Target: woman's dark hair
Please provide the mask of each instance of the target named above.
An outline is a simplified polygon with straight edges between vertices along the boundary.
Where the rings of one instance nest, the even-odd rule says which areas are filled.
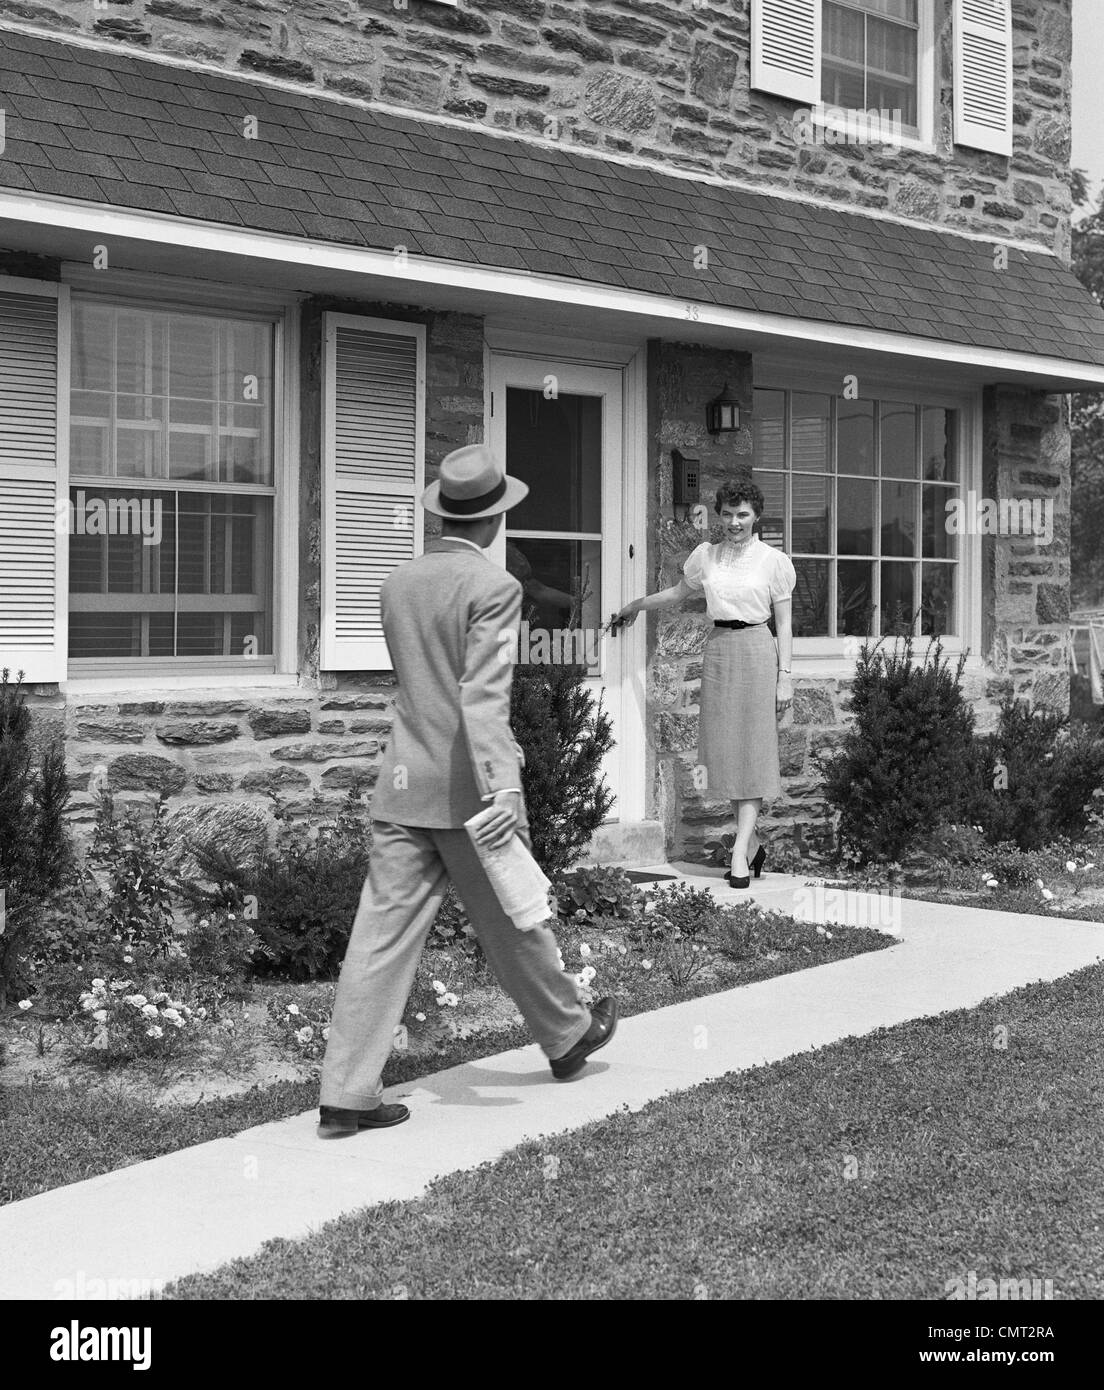
[[[740,479],[723,484],[716,494],[715,511],[719,514],[724,506],[736,507],[746,502],[755,510],[757,520],[762,516],[765,506],[765,501],[761,490],[749,479]]]

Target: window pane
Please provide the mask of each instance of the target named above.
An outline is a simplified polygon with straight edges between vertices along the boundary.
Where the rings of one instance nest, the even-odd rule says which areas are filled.
[[[838,484],[838,515],[837,530],[839,555],[874,555],[874,482],[841,478]]]
[[[916,511],[919,489],[918,485],[893,482],[884,482],[882,489],[881,553],[887,556],[915,556],[917,552],[917,532]]]
[[[190,398],[211,401],[217,399],[216,381],[217,373],[217,338],[216,323],[201,318],[179,317],[171,321],[169,344],[169,393],[176,398]]]
[[[874,405],[872,401],[860,400],[850,401],[841,399],[838,403],[837,424],[838,452],[838,470],[841,475],[873,476],[874,471]]]
[[[881,602],[881,631],[883,635],[903,636],[912,634],[915,630],[916,606],[914,590],[915,568],[912,564],[894,563],[884,563],[881,572],[882,591]]]
[[[546,399],[541,390],[507,388],[507,451],[511,473],[529,485],[529,495],[509,513],[510,529],[600,533],[601,526],[602,397],[562,394],[555,400]]]
[[[862,64],[864,56],[864,16],[855,9],[834,3],[825,3],[823,10],[823,51],[826,56],[845,60],[850,63]]]
[[[829,580],[830,566],[828,560],[811,560],[795,558],[796,583],[792,598],[792,613],[793,633],[794,637],[820,637],[829,635]]]
[[[925,485],[923,489],[923,507],[924,511],[923,554],[925,558],[948,559],[957,558],[956,536],[950,532],[951,516],[947,509],[947,504],[958,497],[958,489],[941,486]]]
[[[796,394],[792,397],[791,469],[807,472],[826,472],[830,471],[831,399],[828,395]]]
[[[599,649],[594,637],[602,623],[601,564],[601,541],[589,541],[510,538],[506,546],[506,568],[523,584],[522,617],[529,623],[530,661],[561,660],[578,655],[596,657],[589,666],[596,671]],[[575,597],[582,592],[581,617],[582,639],[570,639],[565,650],[562,637],[552,638],[551,633],[562,633],[570,624]],[[589,633],[590,651],[580,650],[570,644],[578,640],[586,640]],[[549,634],[546,658],[539,644],[541,632]],[[524,646],[518,660],[524,660]]]
[[[754,472],[754,481],[764,495],[764,509],[759,532],[762,540],[769,545],[780,549],[784,548],[784,503],[785,483],[784,474],[763,472],[756,468]]]
[[[89,390],[109,392],[113,387],[114,309],[75,301],[72,308],[71,369],[71,388],[76,391]]]
[[[823,554],[830,553],[830,478],[795,474],[792,482],[793,508],[792,548],[794,553],[808,553]]]
[[[892,402],[882,402],[880,406],[881,441],[881,472],[884,477],[890,477],[914,479],[918,477],[916,419],[916,406]]]
[[[922,456],[924,464],[924,478],[936,481],[957,481],[954,441],[956,416],[955,412],[939,408],[925,407],[922,412]]]
[[[955,599],[956,567],[952,565],[926,565],[922,566],[922,636],[957,636],[956,608]]]
[[[755,468],[780,469],[785,467],[784,412],[785,408],[785,392],[772,390],[755,390],[753,400],[753,459]]]
[[[837,607],[837,636],[873,636],[873,562],[846,561],[842,560],[838,564]]]

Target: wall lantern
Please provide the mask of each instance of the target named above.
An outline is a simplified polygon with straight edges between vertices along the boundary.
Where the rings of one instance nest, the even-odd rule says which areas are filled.
[[[730,393],[726,382],[721,393],[707,405],[707,428],[710,434],[715,434],[734,432],[740,429],[741,417],[739,403]]]

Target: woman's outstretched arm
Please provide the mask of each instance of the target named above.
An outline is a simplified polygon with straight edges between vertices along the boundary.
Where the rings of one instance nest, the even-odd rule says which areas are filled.
[[[663,610],[677,606],[698,592],[682,577],[678,584],[644,597],[630,601],[611,619],[611,631],[616,632],[621,626],[631,626],[640,612]]]

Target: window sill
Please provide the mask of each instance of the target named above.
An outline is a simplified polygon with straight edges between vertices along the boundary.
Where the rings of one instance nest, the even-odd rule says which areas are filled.
[[[147,699],[154,695],[164,695],[171,698],[181,691],[245,691],[255,689],[301,689],[299,677],[295,674],[210,674],[178,677],[147,673],[112,677],[80,677],[61,682],[60,691],[67,695],[126,693],[132,694],[138,699]]]

